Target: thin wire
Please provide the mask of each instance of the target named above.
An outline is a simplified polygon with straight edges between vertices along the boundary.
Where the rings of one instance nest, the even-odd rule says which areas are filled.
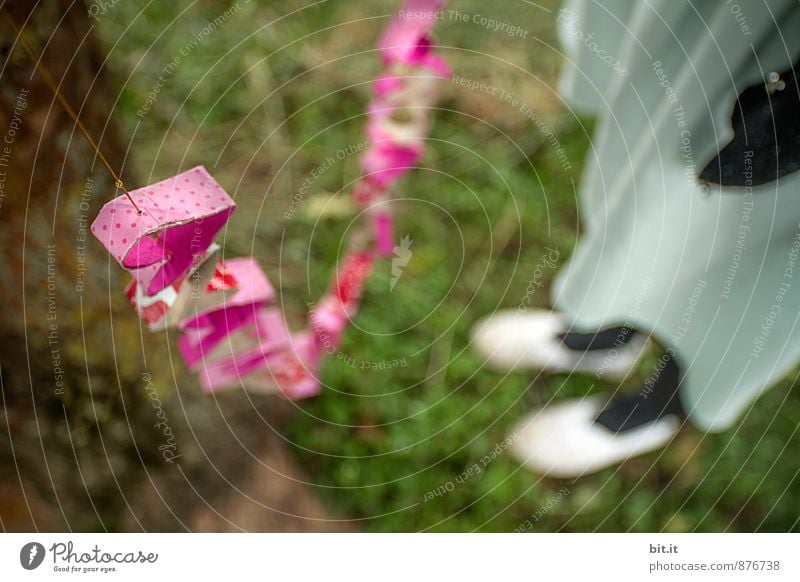
[[[104,155],[72,107],[60,91],[48,68],[36,57],[34,52],[23,35],[21,30],[8,12],[3,10],[2,13],[6,20],[14,30],[24,50],[34,65],[35,69],[40,75],[87,140],[114,179],[116,187],[123,192],[135,209],[138,215],[143,213],[137,205],[124,185],[122,181]]]

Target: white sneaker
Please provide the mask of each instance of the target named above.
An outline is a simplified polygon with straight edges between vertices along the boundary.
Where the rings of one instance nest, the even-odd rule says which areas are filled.
[[[489,366],[501,370],[511,370],[521,368],[537,369],[555,373],[578,371],[592,373],[613,380],[622,379],[632,370],[646,349],[648,339],[639,333],[634,333],[629,342],[610,349],[584,350],[571,350],[559,339],[559,335],[567,331],[569,327],[565,319],[557,313],[544,310],[530,310],[523,313],[512,311],[503,311],[483,319],[474,326],[472,332],[472,341],[476,350]]]
[[[602,407],[601,398],[571,399],[548,407],[526,416],[511,432],[512,445],[508,448],[514,457],[528,468],[543,475],[562,478],[577,477],[616,465],[632,457],[649,453],[666,445],[677,432],[681,425],[680,419],[672,414],[652,423],[620,433],[615,433],[594,422]]]

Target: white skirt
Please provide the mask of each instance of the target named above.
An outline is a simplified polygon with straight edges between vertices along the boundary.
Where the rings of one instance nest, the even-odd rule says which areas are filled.
[[[800,171],[756,187],[703,186],[696,177],[733,135],[730,117],[739,92],[768,78],[770,72],[790,70],[800,55],[800,6],[796,0],[764,0],[744,2],[664,0],[577,0],[568,2],[557,18],[566,55],[560,91],[573,108],[596,115],[599,122],[580,187],[583,234],[571,259],[557,277],[552,302],[579,326],[592,329],[627,323],[652,334],[673,354],[682,370],[681,398],[692,421],[707,431],[727,429],[763,391],[786,375],[800,358]]]

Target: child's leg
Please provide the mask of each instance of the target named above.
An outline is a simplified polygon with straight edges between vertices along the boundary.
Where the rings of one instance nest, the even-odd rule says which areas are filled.
[[[568,332],[558,335],[564,345],[570,349],[583,351],[587,350],[606,349],[611,349],[628,343],[635,332],[634,328],[624,327],[615,327],[588,333]]]
[[[644,388],[634,395],[614,398],[598,416],[596,422],[609,429],[616,432],[624,432],[656,421],[668,415],[684,416],[678,392],[680,381],[679,369],[675,360],[666,352],[662,357],[657,368],[655,377],[648,380]]]

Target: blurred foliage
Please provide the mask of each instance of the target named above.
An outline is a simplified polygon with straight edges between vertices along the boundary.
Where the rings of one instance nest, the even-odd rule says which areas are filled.
[[[664,451],[572,483],[538,479],[501,454],[480,473],[426,502],[426,494],[454,480],[502,441],[510,424],[533,407],[551,399],[609,390],[588,377],[502,375],[486,371],[468,348],[470,323],[500,307],[516,308],[523,296],[535,266],[549,247],[559,249],[561,263],[569,255],[579,233],[575,187],[592,130],[591,120],[576,118],[555,93],[560,55],[555,37],[555,3],[508,2],[488,8],[485,2],[461,0],[449,6],[470,17],[468,22],[445,18],[435,32],[458,75],[502,89],[527,104],[563,147],[571,167],[565,170],[553,146],[523,110],[487,93],[446,82],[424,167],[405,179],[396,193],[397,235],[413,239],[413,257],[393,291],[389,292],[390,266],[384,263],[370,281],[362,309],[337,358],[328,360],[323,375],[328,387],[320,398],[299,403],[287,436],[321,496],[338,512],[359,520],[364,530],[511,531],[530,518],[533,531],[705,531],[798,530],[799,460],[796,454],[800,399],[789,381],[764,396],[738,429],[718,436],[687,431]],[[202,162],[235,197],[239,208],[223,235],[226,256],[255,255],[281,290],[283,306],[301,326],[306,307],[324,288],[352,218],[342,191],[358,174],[357,155],[348,156],[314,179],[291,219],[283,216],[310,173],[338,150],[361,143],[370,78],[380,69],[374,41],[398,2],[203,2],[185,3],[119,2],[99,24],[121,92],[116,106],[131,140],[129,164],[154,181]],[[137,116],[166,67],[227,8],[233,14],[192,48],[168,74],[149,111]],[[475,14],[507,21],[527,31],[525,38],[507,36],[472,21]],[[565,484],[569,493],[537,520],[532,518]],[[547,306],[547,287],[535,291],[531,305]],[[363,362],[405,362],[378,370]]]

